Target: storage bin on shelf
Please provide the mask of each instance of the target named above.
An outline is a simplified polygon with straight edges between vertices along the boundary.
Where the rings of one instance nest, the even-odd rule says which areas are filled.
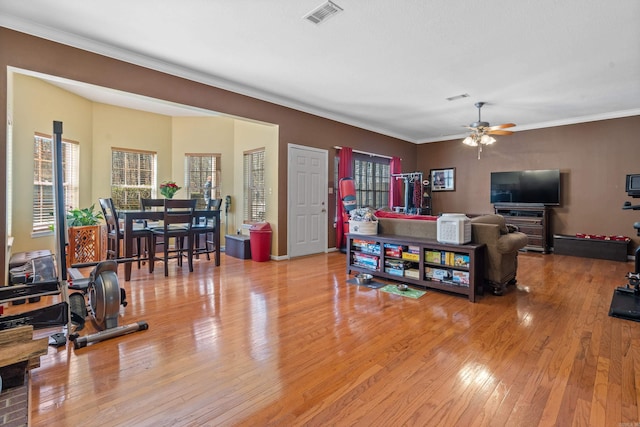
[[[372,221],[359,221],[349,220],[349,232],[353,234],[370,235],[378,235],[378,220]]]
[[[371,209],[367,208],[358,208],[350,211],[349,229],[349,233],[365,235],[378,235],[378,221]]]

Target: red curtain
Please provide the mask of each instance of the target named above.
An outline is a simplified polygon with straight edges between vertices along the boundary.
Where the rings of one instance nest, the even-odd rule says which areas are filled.
[[[392,177],[391,180],[389,201],[391,210],[395,206],[402,206],[403,179],[396,179]],[[401,174],[402,172],[401,159],[398,157],[392,157],[390,163],[390,171],[391,175],[396,174]]]
[[[352,177],[353,173],[352,162],[352,148],[348,147],[342,147],[339,152],[338,180],[348,177]],[[341,248],[346,242],[344,235],[347,230],[344,230],[345,214],[342,202],[342,196],[340,193],[339,185],[337,185],[338,189],[337,202],[337,213],[336,236],[336,247]]]

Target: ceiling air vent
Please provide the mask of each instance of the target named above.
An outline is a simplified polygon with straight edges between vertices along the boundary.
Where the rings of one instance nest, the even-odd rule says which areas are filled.
[[[328,1],[315,9],[308,14],[303,18],[315,24],[319,24],[325,21],[336,14],[342,11],[343,9],[334,3],[330,1]]]

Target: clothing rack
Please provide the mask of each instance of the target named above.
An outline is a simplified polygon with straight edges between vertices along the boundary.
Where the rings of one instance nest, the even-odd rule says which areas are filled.
[[[413,208],[422,209],[422,196],[423,174],[422,172],[410,172],[412,173],[391,174],[391,176],[397,180],[404,180],[404,212],[409,213],[410,209]]]

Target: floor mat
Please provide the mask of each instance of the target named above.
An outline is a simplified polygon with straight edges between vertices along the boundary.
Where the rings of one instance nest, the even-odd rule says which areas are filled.
[[[404,291],[399,290],[396,285],[387,285],[380,289],[381,291],[406,297],[415,299],[419,298],[425,294],[426,294],[426,291],[419,290],[410,288]]]

